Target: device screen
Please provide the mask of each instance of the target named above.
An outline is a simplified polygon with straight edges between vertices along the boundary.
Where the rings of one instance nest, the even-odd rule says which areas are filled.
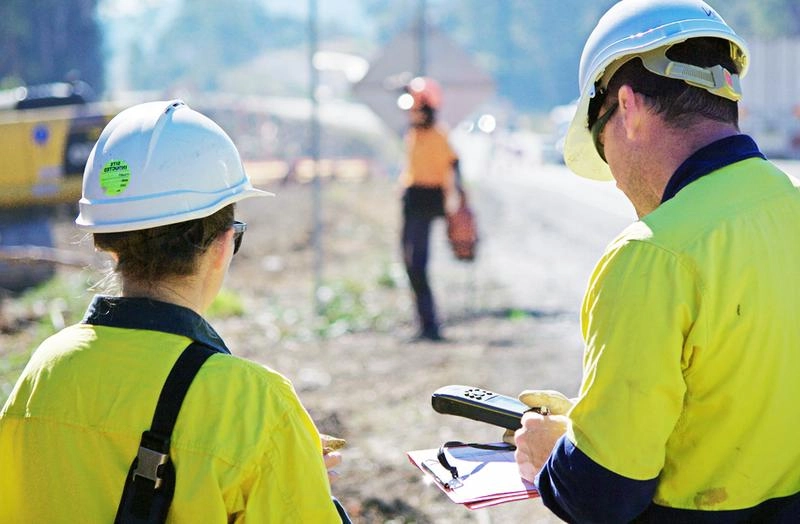
[[[508,411],[517,412],[524,408],[519,401],[511,398],[498,395],[488,398],[487,403]]]

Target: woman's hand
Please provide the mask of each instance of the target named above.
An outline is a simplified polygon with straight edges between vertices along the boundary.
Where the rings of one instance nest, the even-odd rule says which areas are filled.
[[[340,439],[326,434],[320,434],[320,437],[323,449],[323,457],[328,474],[329,482],[333,482],[339,475],[333,468],[341,464],[343,459],[341,453],[337,452],[347,443],[344,439]]]
[[[333,482],[339,475],[339,474],[334,468],[342,463],[342,457],[341,453],[337,452],[331,452],[322,455],[324,460],[328,475],[329,482]]]

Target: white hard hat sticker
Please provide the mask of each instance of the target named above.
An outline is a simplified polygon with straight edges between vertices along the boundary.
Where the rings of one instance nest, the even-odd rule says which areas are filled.
[[[130,170],[128,164],[122,160],[111,160],[104,165],[100,174],[100,184],[106,195],[112,196],[121,194],[128,186],[130,182]]]

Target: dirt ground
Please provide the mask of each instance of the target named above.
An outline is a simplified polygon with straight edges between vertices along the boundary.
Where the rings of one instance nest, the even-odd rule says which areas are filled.
[[[437,447],[446,440],[495,441],[501,437],[501,429],[432,411],[429,397],[436,388],[449,384],[469,384],[513,395],[526,388],[554,388],[573,395],[578,385],[580,342],[577,338],[577,313],[568,311],[520,311],[510,306],[508,285],[485,274],[481,255],[471,264],[456,261],[446,247],[443,223],[434,229],[431,275],[447,339],[445,343],[409,343],[414,329],[411,297],[400,262],[398,246],[399,201],[392,182],[380,175],[357,181],[326,180],[322,185],[320,214],[324,222],[320,249],[313,249],[313,184],[275,183],[262,187],[276,192],[276,198],[244,201],[236,214],[249,224],[242,249],[235,259],[225,286],[242,300],[244,315],[210,319],[234,352],[274,368],[289,377],[321,431],[345,438],[344,462],[332,487],[357,523],[559,522],[536,500],[516,502],[473,512],[453,503],[434,486],[427,484],[405,456],[405,451]],[[23,326],[14,336],[3,335],[3,359],[35,343],[47,334]],[[91,250],[66,219],[58,225],[60,246],[91,254]],[[58,270],[89,280],[97,278],[91,270],[64,267]],[[323,285],[315,301],[326,315],[313,316],[315,274]],[[494,210],[481,211],[482,227],[490,231]]]

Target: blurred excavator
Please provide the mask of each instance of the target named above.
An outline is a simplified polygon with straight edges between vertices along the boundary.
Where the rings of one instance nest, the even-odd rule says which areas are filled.
[[[91,149],[108,121],[119,111],[110,104],[97,101],[91,88],[83,81],[44,84],[0,91],[0,290],[16,293],[44,282],[54,275],[56,264],[52,227],[53,220],[59,213],[76,209],[81,192],[83,170]]]

